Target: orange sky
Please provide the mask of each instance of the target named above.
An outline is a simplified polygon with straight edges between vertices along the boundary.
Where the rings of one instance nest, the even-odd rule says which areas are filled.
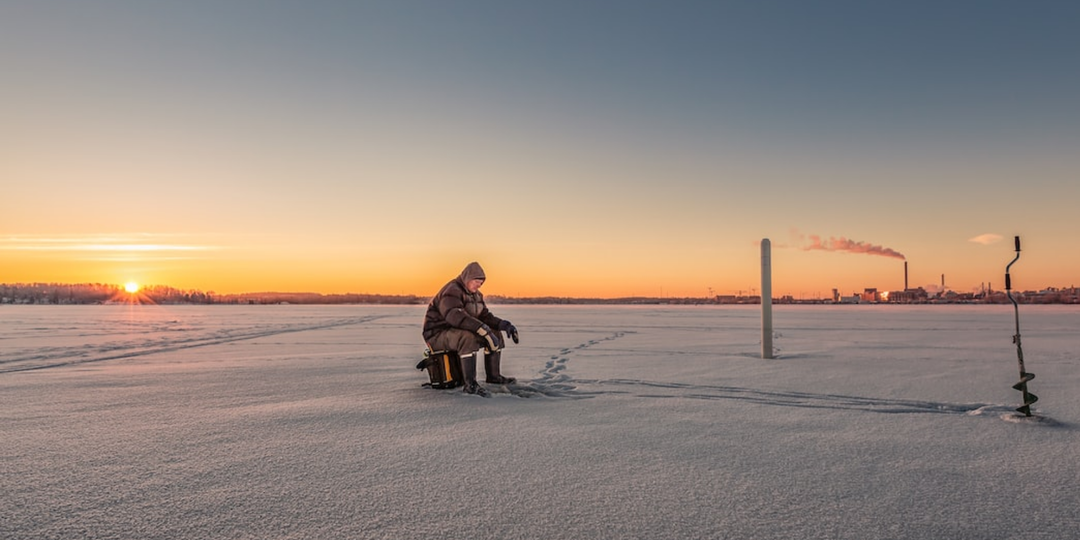
[[[5,282],[84,282],[160,284],[223,293],[267,291],[306,291],[332,293],[430,294],[471,260],[479,260],[489,273],[485,293],[518,296],[682,296],[703,297],[712,294],[749,294],[760,291],[760,247],[750,239],[729,249],[705,246],[684,254],[685,245],[653,250],[643,258],[634,245],[564,245],[557,251],[534,251],[494,246],[489,250],[461,247],[460,252],[434,247],[432,254],[383,251],[366,256],[355,249],[341,253],[318,246],[278,245],[268,249],[255,242],[248,246],[206,242],[212,238],[144,235],[16,237],[5,242]],[[903,288],[903,259],[845,251],[808,250],[794,243],[799,237],[772,239],[773,294],[807,298],[828,297],[835,286],[845,295],[869,286],[888,291]],[[935,260],[949,260],[948,265],[926,268],[926,263],[909,262],[910,286],[938,286],[943,272],[949,289],[968,290],[952,283],[986,283],[1002,289],[1004,268],[1013,256],[1011,241],[1000,240],[988,246],[966,241],[952,254],[939,253]],[[1041,288],[1032,281],[1055,276],[1038,270],[1056,265],[1038,240],[1026,249],[1012,271],[1017,288]],[[984,274],[961,271],[972,266],[988,268]],[[1069,286],[1068,275],[1060,274],[1055,282]],[[938,270],[951,265],[962,270],[953,273]]]

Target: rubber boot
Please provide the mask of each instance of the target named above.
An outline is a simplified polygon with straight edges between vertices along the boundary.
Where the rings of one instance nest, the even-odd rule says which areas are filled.
[[[516,378],[502,376],[500,371],[501,361],[501,351],[495,351],[497,352],[487,353],[484,358],[486,378],[486,383],[499,384],[512,384],[516,383]]]
[[[476,353],[460,357],[462,371],[462,375],[464,382],[463,391],[468,394],[472,394],[484,397],[489,397],[489,393],[486,389],[479,385],[476,379]]]

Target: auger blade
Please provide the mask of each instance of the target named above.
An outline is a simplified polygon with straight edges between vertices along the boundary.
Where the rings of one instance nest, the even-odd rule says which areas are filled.
[[[1024,391],[1027,382],[1032,380],[1036,376],[1032,373],[1024,373],[1020,381],[1013,386],[1013,388],[1020,391]]]
[[[1032,416],[1031,410],[1030,406],[1039,400],[1038,396],[1027,391],[1026,383],[1030,378],[1022,381],[1013,387],[1023,393],[1024,405],[1023,405],[1015,410],[1022,413],[1028,417]]]

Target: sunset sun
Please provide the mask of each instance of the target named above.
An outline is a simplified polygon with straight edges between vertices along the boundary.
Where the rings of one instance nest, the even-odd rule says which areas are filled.
[[[124,286],[125,291],[132,294],[136,293],[140,290],[140,286],[138,283],[131,281],[133,282],[127,282]]]

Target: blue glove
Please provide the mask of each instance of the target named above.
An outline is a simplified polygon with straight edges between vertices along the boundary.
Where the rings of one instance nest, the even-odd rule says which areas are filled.
[[[518,332],[515,326],[509,321],[503,320],[500,324],[500,330],[506,332],[508,336],[512,339],[515,344],[519,344],[519,337]]]

